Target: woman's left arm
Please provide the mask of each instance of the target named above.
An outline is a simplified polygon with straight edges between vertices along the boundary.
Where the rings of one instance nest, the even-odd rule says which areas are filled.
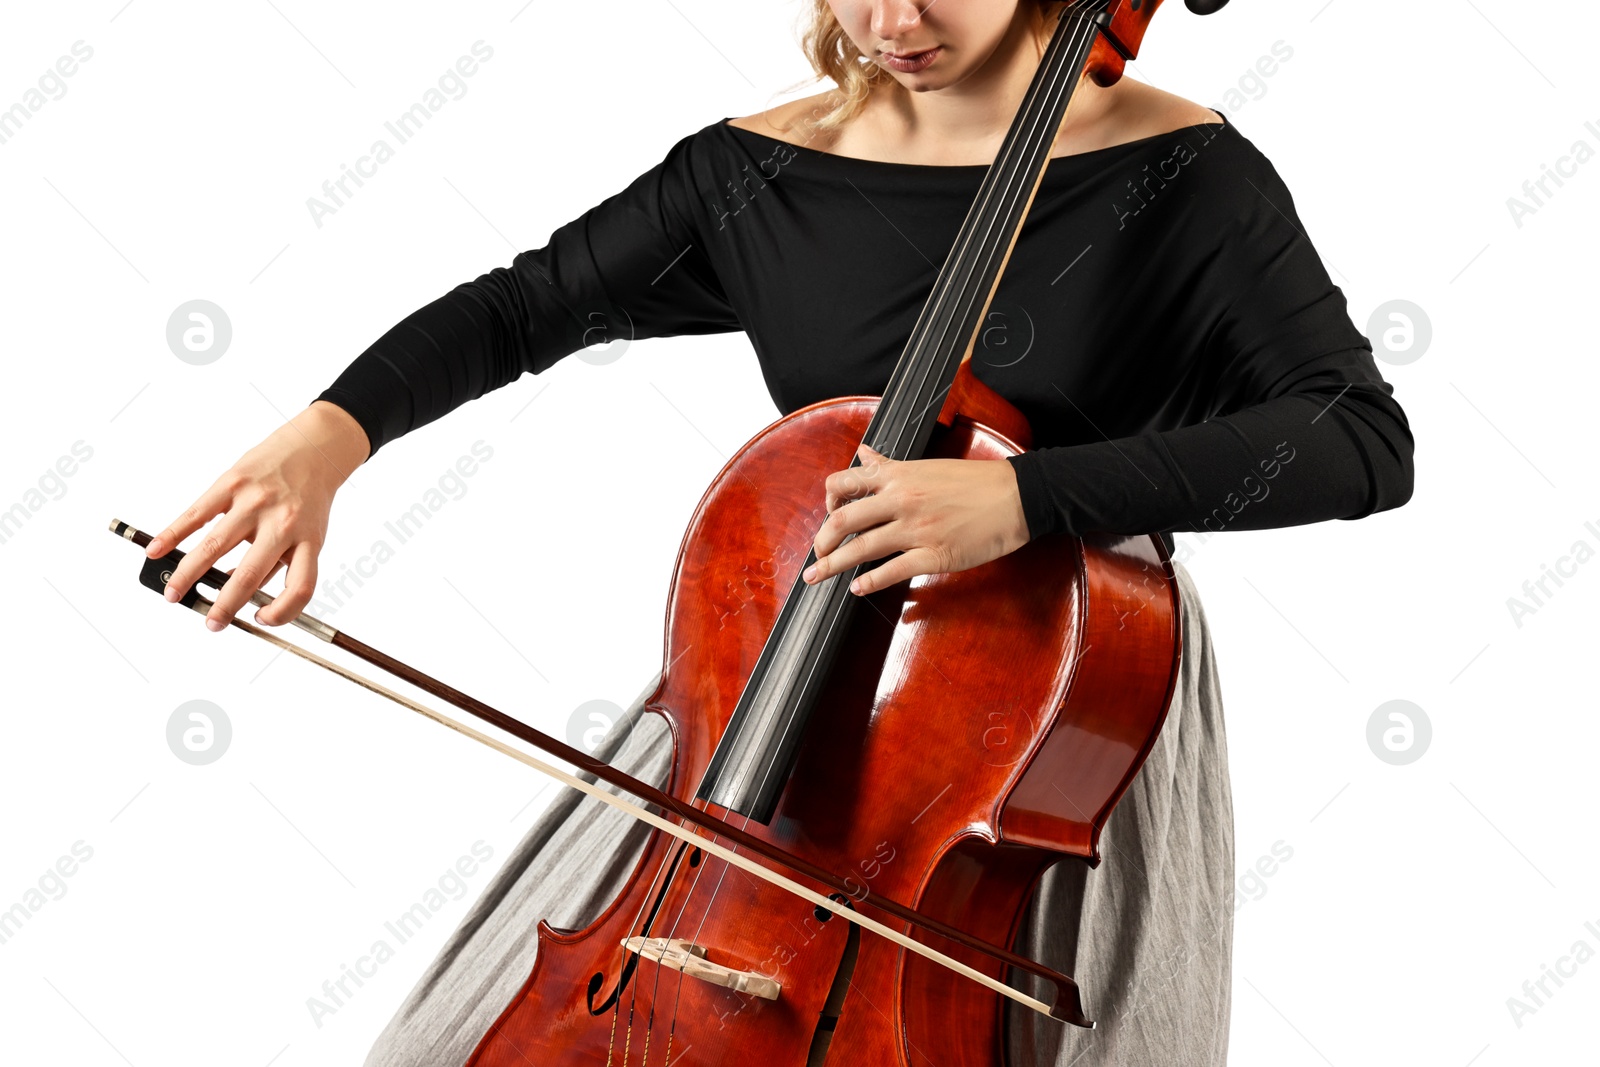
[[[1362,517],[1406,504],[1413,492],[1413,439],[1407,417],[1375,365],[1370,344],[1351,322],[1346,303],[1296,217],[1291,195],[1263,156],[1252,174],[1234,176],[1239,191],[1221,248],[1207,263],[1206,286],[1232,295],[1218,304],[1201,354],[1213,385],[1204,421],[1092,443],[1028,451],[1001,461],[940,460],[892,461],[862,452],[862,467],[833,474],[827,482],[829,518],[816,539],[818,565],[808,573],[813,581],[896,552],[901,554],[862,574],[851,588],[865,594],[913,576],[976,567],[1044,534],[1191,532],[1264,529]]]

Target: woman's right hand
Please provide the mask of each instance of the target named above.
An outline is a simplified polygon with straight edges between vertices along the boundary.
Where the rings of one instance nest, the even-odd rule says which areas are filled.
[[[207,628],[219,632],[282,565],[289,569],[283,594],[256,614],[257,622],[274,626],[294,620],[311,600],[316,584],[318,554],[325,540],[334,494],[370,453],[369,440],[357,421],[339,406],[318,400],[245,454],[189,508],[150,542],[146,556],[156,558],[176,548],[182,540],[220,514],[221,518],[181,562],[164,589],[167,600],[176,602],[220,558],[243,541],[252,545],[217,596],[207,616]]]

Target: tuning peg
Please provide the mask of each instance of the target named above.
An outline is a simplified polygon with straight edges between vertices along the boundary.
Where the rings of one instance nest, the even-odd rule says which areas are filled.
[[[1186,4],[1191,12],[1201,15],[1207,15],[1215,13],[1227,5],[1228,0],[1186,0]]]

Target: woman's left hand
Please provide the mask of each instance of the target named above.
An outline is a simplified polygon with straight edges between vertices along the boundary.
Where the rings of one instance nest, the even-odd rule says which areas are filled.
[[[818,561],[803,574],[810,584],[898,551],[902,554],[856,576],[850,591],[863,596],[918,575],[960,571],[986,563],[1021,547],[1030,539],[1012,464],[1003,460],[926,459],[903,461],[888,459],[862,443],[857,453],[863,465],[830,474],[825,483],[828,516],[814,542]],[[852,532],[857,535],[847,543],[840,544]]]

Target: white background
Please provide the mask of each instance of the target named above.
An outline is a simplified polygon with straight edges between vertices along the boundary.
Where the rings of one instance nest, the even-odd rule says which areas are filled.
[[[0,107],[10,107],[80,39],[94,54],[0,151],[5,378],[0,510],[19,503],[78,441],[93,451],[0,548],[5,660],[0,909],[19,903],[78,841],[93,852],[0,949],[0,1060],[22,1064],[355,1064],[490,873],[484,869],[335,1013],[314,1023],[306,1003],[481,840],[499,861],[552,794],[527,770],[232,631],[219,636],[135,585],[139,553],[104,532],[113,515],[156,530],[391,324],[416,307],[513,256],[652,165],[677,138],[718,118],[762,109],[806,74],[793,34],[799,6],[690,0],[587,4],[111,1],[8,8],[0,38]],[[1518,227],[1505,202],[1582,139],[1600,149],[1600,94],[1591,54],[1600,18],[1572,1],[1531,11],[1512,0],[1242,0],[1208,21],[1167,5],[1135,74],[1225,111],[1280,169],[1359,326],[1391,299],[1417,303],[1432,322],[1432,347],[1407,365],[1382,364],[1417,435],[1417,493],[1408,507],[1359,522],[1183,540],[1214,629],[1227,706],[1240,876],[1281,841],[1293,857],[1246,886],[1237,920],[1231,1062],[1252,1065],[1592,1063],[1600,962],[1586,963],[1518,1024],[1506,1002],[1581,941],[1600,951],[1600,865],[1592,854],[1597,704],[1591,679],[1600,561],[1585,564],[1518,626],[1506,601],[1581,540],[1600,548],[1600,500],[1591,478],[1600,160],[1584,166]],[[557,734],[585,701],[629,702],[657,668],[668,574],[686,518],[723,460],[774,416],[746,340],[729,336],[641,343],[607,366],[569,359],[391,445],[342,492],[322,573],[354,563],[479,440],[494,451],[448,505],[332,615],[335,624]],[[305,203],[481,38],[494,58],[343,207],[316,227]],[[165,341],[168,315],[192,298],[216,302],[232,320],[232,346],[209,366],[180,363]],[[224,708],[234,737],[217,763],[191,767],[167,748],[167,718],[193,698]],[[1422,707],[1434,734],[1422,759],[1393,767],[1368,749],[1368,718],[1396,698]],[[1281,40],[1294,55],[1231,108],[1223,97]]]

